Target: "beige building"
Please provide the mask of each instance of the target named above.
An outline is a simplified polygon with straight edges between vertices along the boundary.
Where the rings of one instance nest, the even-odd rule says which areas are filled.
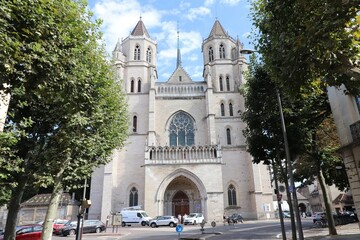
[[[3,92],[0,91],[0,131],[3,131],[5,120],[7,112],[10,99],[9,95],[7,95]]]
[[[341,145],[340,152],[342,155],[349,180],[355,208],[359,214],[360,208],[360,116],[359,112],[360,106],[360,98],[346,93],[346,88],[343,86],[339,88],[332,87],[328,89],[328,95],[337,130]]]
[[[113,52],[117,77],[122,80],[123,88],[127,94],[131,119],[128,141],[124,149],[113,151],[112,162],[95,170],[92,177],[90,198],[92,202],[88,218],[99,218],[104,221],[110,213],[120,212],[125,207],[140,205],[152,217],[159,215],[181,215],[197,212],[203,213],[207,221],[222,221],[222,216],[236,212],[240,213],[247,219],[265,219],[273,213],[270,177],[265,165],[252,165],[252,158],[246,150],[245,138],[242,131],[245,127],[239,116],[239,111],[244,109],[244,101],[238,90],[244,83],[243,73],[247,66],[245,57],[239,52],[244,46],[237,40],[228,35],[217,19],[207,38],[203,40],[202,49],[204,64],[203,79],[191,79],[182,65],[179,47],[173,73],[169,79],[157,79],[157,42],[151,38],[141,18],[130,35],[117,44]]]
[[[36,223],[34,222],[44,221],[49,204],[51,196],[51,194],[37,194],[31,198],[21,204],[21,208],[19,214],[17,222],[18,225],[31,224]],[[77,219],[78,209],[79,202],[74,199],[74,195],[72,198],[69,193],[63,193],[60,197],[60,201],[58,206],[56,215],[56,219],[60,219],[75,220]],[[2,213],[4,215],[3,222],[3,226],[5,226],[6,218],[8,211],[7,209],[3,209],[3,211],[0,211],[0,218]]]

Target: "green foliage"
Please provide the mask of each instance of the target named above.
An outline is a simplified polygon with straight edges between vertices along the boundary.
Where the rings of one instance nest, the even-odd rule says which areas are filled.
[[[340,166],[341,161],[335,150],[339,147],[334,124],[330,122],[330,114],[331,112],[325,88],[320,81],[314,81],[306,88],[302,86],[300,93],[294,96],[288,97],[283,94],[282,99],[283,112],[285,120],[288,140],[292,161],[296,160],[294,167],[296,171],[296,181],[311,183],[318,174],[321,168],[328,184],[335,184],[342,189],[346,188],[348,185],[346,176],[343,171],[334,171],[336,166]],[[266,68],[263,64],[256,62],[256,58],[251,58],[251,62],[247,76],[247,83],[242,91],[245,101],[245,112],[241,113],[241,118],[247,125],[244,131],[248,146],[248,150],[253,157],[253,162],[269,164],[272,159],[285,159],[284,145],[279,110],[276,93],[276,85],[268,73]],[[277,165],[282,165],[278,160]],[[316,133],[316,139],[314,139],[314,133]]]
[[[252,16],[254,24],[257,30],[254,43],[261,54],[272,76],[284,90],[294,93],[300,91],[301,87],[306,86],[314,79],[321,79],[327,86],[338,86],[344,84],[349,91],[354,94],[360,94],[360,71],[359,67],[360,57],[360,31],[359,0],[324,0],[320,1],[306,0],[283,1],[269,0],[258,0],[253,3]]]
[[[108,162],[112,150],[123,145],[127,135],[128,118],[126,100],[121,88],[114,80],[110,64],[107,60],[103,46],[99,44],[101,40],[100,21],[92,21],[92,13],[88,11],[85,1],[58,0],[32,0],[24,1],[13,0],[0,2],[0,81],[6,85],[0,85],[0,91],[10,93],[11,97],[4,132],[0,133],[1,147],[7,151],[0,151],[0,161],[8,163],[11,168],[1,164],[0,168],[1,178],[15,183],[25,175],[29,177],[30,184],[45,187],[53,184],[55,175],[65,167],[63,184],[70,187],[79,185],[83,178],[88,178],[95,167]]]
[[[332,117],[328,117],[319,125],[313,133],[313,140],[308,143],[306,147],[306,152],[300,156],[294,166],[296,170],[294,177],[304,185],[311,184],[318,175],[320,170],[322,171],[326,184],[331,185],[335,184],[341,191],[349,189],[349,184],[344,165],[342,159],[337,152],[337,150],[340,146],[336,130],[336,127],[333,121]]]

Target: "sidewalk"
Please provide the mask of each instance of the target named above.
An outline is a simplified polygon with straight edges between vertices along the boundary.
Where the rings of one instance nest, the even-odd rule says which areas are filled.
[[[304,233],[304,238],[307,240],[326,240],[330,239],[345,240],[359,240],[360,236],[359,223],[348,223],[350,224],[336,226],[337,233],[338,235],[331,236],[330,237],[329,232],[327,227],[323,228],[317,228],[306,230],[302,233]]]

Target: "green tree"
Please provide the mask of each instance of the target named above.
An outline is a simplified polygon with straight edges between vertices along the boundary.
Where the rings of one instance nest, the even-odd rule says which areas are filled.
[[[29,186],[54,187],[44,226],[43,239],[51,239],[52,225],[61,192],[64,187],[76,187],[82,184],[84,178],[88,178],[95,167],[108,162],[112,150],[123,145],[127,136],[128,119],[126,99],[118,82],[114,81],[110,63],[106,59],[105,51],[101,43],[100,21],[93,21],[85,1],[67,0],[32,0],[24,1],[13,0],[0,2],[0,63],[0,80],[6,85],[0,85],[0,90],[11,95],[4,132],[0,134],[2,152],[0,152],[0,176],[6,182],[10,183],[11,197],[8,206],[9,210],[4,239],[9,240],[14,238],[17,216],[24,192]],[[2,163],[7,163],[10,167]]]
[[[281,1],[271,0],[258,0],[253,3],[252,16],[254,25],[258,31],[254,36],[255,44],[274,79],[288,91],[295,93],[315,79],[320,79],[330,86],[339,86],[343,84],[353,94],[360,94],[360,71],[359,67],[360,57],[360,31],[359,0],[324,0],[320,1],[306,0]]]
[[[326,89],[320,81],[314,81],[306,88],[302,86],[300,93],[295,96],[289,97],[284,96],[282,100],[288,139],[291,156],[291,161],[297,160],[295,166],[301,166],[305,169],[317,163],[319,167],[316,171],[307,171],[306,174],[302,175],[302,179],[311,180],[315,176],[322,181],[321,174],[330,168],[326,167],[335,163],[329,156],[334,155],[334,146],[329,144],[328,140],[325,136],[325,132],[324,121],[329,118],[331,112],[327,97]],[[247,126],[244,132],[248,146],[248,150],[252,155],[255,163],[263,162],[267,165],[271,159],[275,159],[276,164],[280,170],[280,175],[285,183],[287,178],[286,165],[280,160],[285,158],[285,154],[279,115],[279,111],[275,93],[276,85],[272,80],[265,66],[256,62],[252,58],[244,94],[246,111],[241,116]],[[315,131],[322,132],[321,138],[313,139]],[[304,156],[309,156],[310,162],[304,161]],[[319,146],[322,145],[322,148],[317,147],[316,155],[313,150],[315,146]],[[324,197],[326,197],[326,190],[324,186]],[[328,229],[336,229],[333,225]],[[318,156],[321,151],[321,157]]]

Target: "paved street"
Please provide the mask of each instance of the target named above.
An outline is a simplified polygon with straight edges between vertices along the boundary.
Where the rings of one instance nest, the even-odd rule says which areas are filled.
[[[217,223],[217,227],[212,228],[209,222],[205,228],[205,233],[221,233],[221,235],[205,234],[208,238],[212,240],[235,239],[281,239],[281,230],[279,221],[270,220],[268,221],[247,221],[243,224],[227,225],[225,227],[223,223]],[[134,240],[138,239],[159,240],[175,240],[179,239],[179,234],[177,233],[175,228],[165,227],[158,228],[142,227],[128,227],[124,228],[119,228],[117,233],[112,233],[112,229],[108,229],[107,233],[95,234],[84,234],[82,240],[89,240],[96,239],[103,240],[115,240],[119,239]],[[196,226],[184,226],[184,230],[180,235],[181,238],[190,237],[201,233],[199,224]],[[303,219],[303,230],[313,228],[312,219],[308,218],[309,219]],[[61,237],[53,237],[54,240],[65,240],[63,239],[71,240],[76,238],[73,236]],[[286,231],[291,234],[290,220],[286,219],[285,221]]]

